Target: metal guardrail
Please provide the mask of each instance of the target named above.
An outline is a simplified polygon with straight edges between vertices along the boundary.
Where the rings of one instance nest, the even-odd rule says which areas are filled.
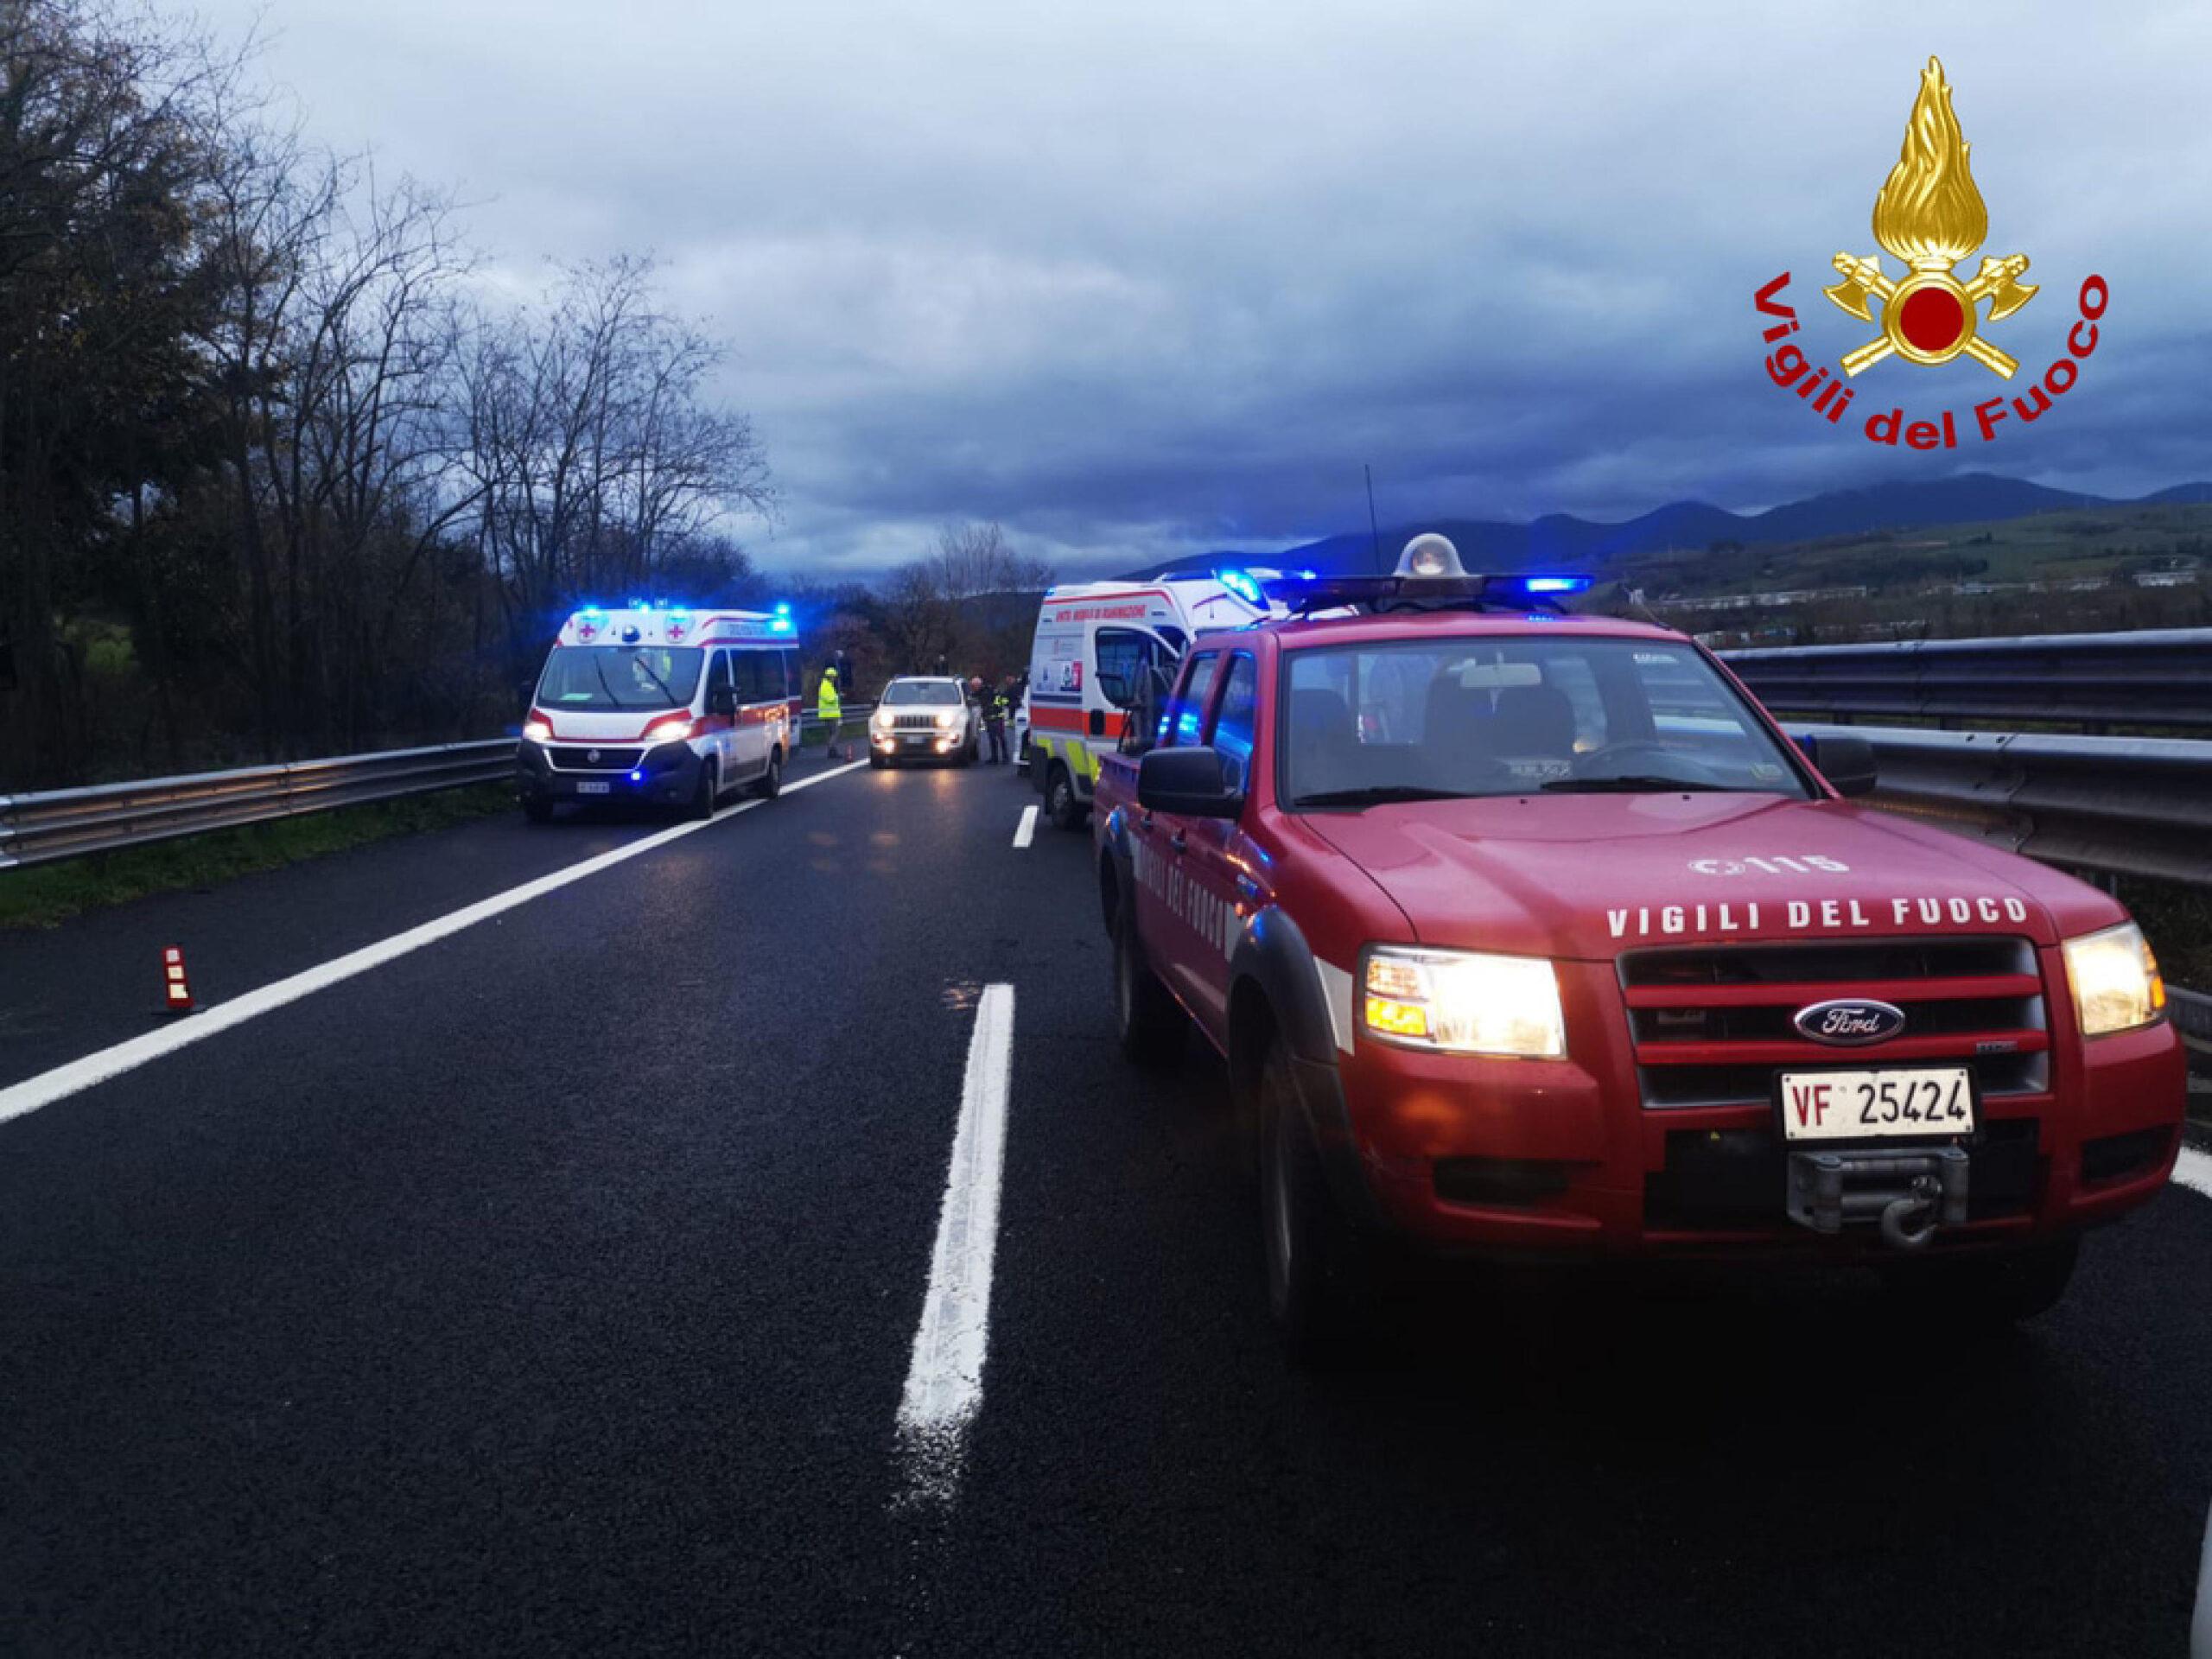
[[[63,790],[0,797],[0,869],[397,797],[505,779],[513,773],[515,740],[511,737]]]
[[[2000,721],[2101,726],[2129,725],[2212,730],[2212,629],[2168,630],[1740,650],[1719,653],[1763,702],[1778,714],[1821,717]]]
[[[508,737],[64,790],[0,797],[0,869],[102,851],[403,796],[511,779],[518,739]],[[823,722],[810,712],[802,719],[801,744],[823,741]],[[840,725],[864,724],[875,704],[847,704]]]
[[[2212,1050],[2212,995],[2170,985],[2168,989],[2170,1017],[2184,1039],[2193,1046],[2202,1049]]]
[[[1943,827],[2048,862],[2075,868],[2212,886],[2212,741],[2005,733],[1961,733],[1891,728],[1801,726],[1790,721],[1788,729],[1815,737],[1856,737],[1872,745],[1877,762],[1876,804],[1938,822]]]

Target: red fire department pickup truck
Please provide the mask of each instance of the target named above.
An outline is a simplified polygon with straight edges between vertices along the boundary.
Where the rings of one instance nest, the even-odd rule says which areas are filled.
[[[2031,1316],[2063,1294],[2082,1230],[2142,1204],[2165,1183],[2179,1144],[2185,1065],[2151,950],[2113,898],[2056,870],[1847,798],[1873,787],[1872,753],[1860,740],[1794,744],[1717,659],[1677,632],[1554,608],[1581,579],[1471,577],[1443,537],[1421,537],[1389,578],[1295,578],[1269,589],[1294,614],[1196,638],[1161,708],[1142,709],[1097,783],[1096,858],[1123,1049],[1140,1062],[1177,1054],[1191,1026],[1228,1058],[1230,1090],[1258,1135],[1270,1301],[1295,1343],[1340,1330],[1379,1238],[1451,1252],[1575,1258],[1759,1253],[1874,1264],[1910,1300],[1962,1318]]]

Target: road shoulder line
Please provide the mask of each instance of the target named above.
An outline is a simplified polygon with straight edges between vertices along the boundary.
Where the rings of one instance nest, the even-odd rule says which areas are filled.
[[[203,1010],[0,1090],[0,1124],[22,1116],[423,947],[517,906],[765,804],[750,798],[719,811],[712,818],[680,823],[558,870]],[[785,794],[857,770],[857,762],[783,785]]]

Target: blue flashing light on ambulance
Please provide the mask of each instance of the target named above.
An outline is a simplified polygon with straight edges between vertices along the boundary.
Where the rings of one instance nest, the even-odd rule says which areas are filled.
[[[787,605],[770,613],[686,607],[634,601],[616,610],[586,605],[565,621],[539,678],[517,748],[517,784],[524,811],[531,823],[548,823],[557,807],[628,800],[709,817],[724,797],[741,791],[773,798],[798,744],[802,707],[795,626]]]

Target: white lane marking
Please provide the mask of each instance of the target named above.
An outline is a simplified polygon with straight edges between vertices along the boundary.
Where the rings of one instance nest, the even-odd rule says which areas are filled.
[[[1024,808],[1013,838],[1013,847],[1017,849],[1025,849],[1032,845],[1039,814],[1039,807],[1035,804]]]
[[[962,1103],[934,1246],[929,1286],[897,1416],[898,1440],[906,1477],[902,1499],[947,1503],[956,1495],[965,1459],[966,1437],[981,1404],[1006,1132],[1014,1005],[1014,987],[995,982],[982,991],[967,1059]]]
[[[151,1033],[116,1045],[0,1090],[0,1123],[25,1115],[421,948],[518,906],[766,804],[754,798],[720,810],[712,819],[683,823],[545,875],[330,961],[210,1007]],[[861,761],[783,785],[786,794],[858,769]]]
[[[2209,1516],[2201,1560],[2190,1652],[2192,1659],[2212,1659],[2212,1516]]]
[[[2212,1155],[2184,1145],[2180,1151],[2172,1175],[2173,1181],[2212,1198]]]

